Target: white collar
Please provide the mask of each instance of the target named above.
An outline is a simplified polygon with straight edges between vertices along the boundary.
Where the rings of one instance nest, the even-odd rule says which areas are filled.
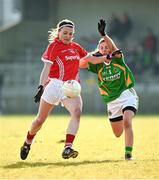
[[[110,65],[111,61],[109,62],[105,62],[103,63],[107,66]]]

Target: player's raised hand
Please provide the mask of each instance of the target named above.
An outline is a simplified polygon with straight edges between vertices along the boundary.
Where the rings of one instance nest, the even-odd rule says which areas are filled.
[[[41,97],[43,93],[44,88],[42,87],[44,86],[40,85],[38,87],[38,91],[36,95],[34,97],[34,102],[36,103],[40,102]]]
[[[101,19],[98,23],[98,30],[101,35],[101,36],[105,36],[106,35],[105,30],[106,24],[105,20]]]

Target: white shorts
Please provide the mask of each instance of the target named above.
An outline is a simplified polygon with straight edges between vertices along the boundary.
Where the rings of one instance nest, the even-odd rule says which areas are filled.
[[[112,101],[107,104],[107,108],[109,120],[113,122],[122,120],[123,119],[122,115],[123,117],[123,112],[126,110],[132,110],[135,114],[138,109],[138,103],[139,99],[137,95],[135,90],[133,88],[129,88],[131,89],[128,89],[122,92],[122,94],[116,99]]]
[[[57,105],[61,102],[62,98],[63,99],[68,97],[64,96],[62,89],[62,88],[64,81],[56,79],[57,78],[51,78],[49,82],[45,88],[41,98],[46,101],[46,102],[50,104]]]

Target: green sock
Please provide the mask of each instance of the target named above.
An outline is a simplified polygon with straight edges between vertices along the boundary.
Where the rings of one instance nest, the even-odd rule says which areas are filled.
[[[126,146],[128,147],[125,147],[125,154],[131,154],[132,153],[132,149],[134,148],[130,147]]]

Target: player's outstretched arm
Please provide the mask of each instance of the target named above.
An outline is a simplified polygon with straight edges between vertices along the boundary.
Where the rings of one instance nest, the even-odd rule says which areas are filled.
[[[101,19],[98,23],[98,30],[100,34],[104,39],[106,42],[108,46],[112,51],[112,52],[118,50],[118,49],[113,40],[107,35],[105,31],[106,25],[106,24],[105,20]]]
[[[88,62],[92,63],[93,64],[97,64],[105,62],[110,62],[111,60],[110,56],[107,55],[107,56],[96,57],[91,55],[92,54],[88,54],[88,55],[84,57],[81,59],[80,58],[80,63],[79,64],[80,68],[87,68],[88,66]]]

